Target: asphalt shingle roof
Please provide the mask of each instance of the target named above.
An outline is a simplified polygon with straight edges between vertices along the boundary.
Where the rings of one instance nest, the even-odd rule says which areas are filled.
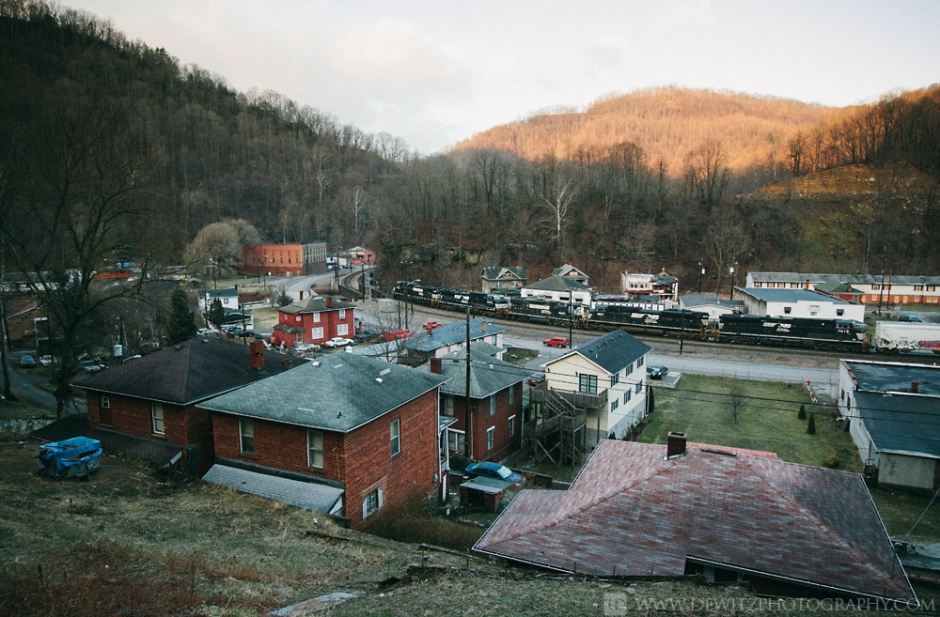
[[[609,373],[614,374],[622,370],[627,366],[650,352],[652,348],[650,346],[622,330],[615,330],[593,340],[578,346],[562,356],[548,363],[550,365],[558,362],[574,354],[578,354],[598,365]]]
[[[192,339],[94,374],[77,378],[73,385],[85,389],[181,405],[189,405],[243,386],[284,372],[283,365],[296,366],[303,363],[302,359],[271,351],[264,351],[265,365],[260,371],[250,367],[249,346],[214,337]]]
[[[464,343],[467,339],[467,325],[465,321],[455,321],[443,325],[428,332],[420,331],[408,339],[404,346],[412,350],[428,353],[443,347]],[[470,341],[502,333],[503,329],[481,318],[477,318],[470,321]]]
[[[352,353],[337,352],[236,391],[204,402],[200,407],[210,410],[312,428],[342,432],[348,432],[378,417],[439,386],[445,380],[440,376]]]
[[[566,278],[562,276],[552,276],[533,283],[528,284],[523,288],[528,290],[561,292],[576,291],[591,291],[591,287],[573,278]]]
[[[715,452],[689,447],[685,455],[666,459],[666,446],[607,440],[602,440],[569,491],[523,490],[477,543],[474,550],[552,569],[594,575],[678,576],[683,574],[688,557],[850,593],[911,601],[916,598],[860,475],[790,463],[773,458]]]
[[[533,371],[494,358],[485,351],[475,349],[476,344],[471,347],[470,396],[478,399],[490,396],[524,380],[531,376]],[[461,349],[441,358],[441,375],[448,380],[441,387],[443,393],[462,396],[466,394],[466,350]]]

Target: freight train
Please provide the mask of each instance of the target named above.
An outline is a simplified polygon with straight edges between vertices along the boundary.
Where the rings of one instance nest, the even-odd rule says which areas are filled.
[[[656,310],[606,302],[593,302],[587,305],[534,297],[512,297],[500,294],[459,291],[399,281],[393,289],[393,296],[398,299],[429,307],[465,311],[469,308],[475,314],[503,319],[565,327],[606,331],[620,329],[639,334],[668,336],[736,344],[790,346],[851,351],[862,351],[865,344],[865,324],[851,320],[825,318],[773,317],[733,313],[724,315],[716,322],[710,320],[707,312],[671,309]]]

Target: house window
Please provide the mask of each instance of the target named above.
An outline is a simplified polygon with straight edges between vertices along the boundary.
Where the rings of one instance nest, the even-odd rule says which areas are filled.
[[[319,312],[314,312],[312,313],[313,317],[313,322],[315,323],[319,323],[321,319],[321,313]]]
[[[619,399],[613,399],[611,403],[610,410],[612,412],[616,410],[619,406]]]
[[[249,418],[241,418],[239,421],[240,447],[241,453],[250,454],[254,454],[254,443],[253,420]]]
[[[345,320],[346,318],[346,310],[344,309],[340,309],[339,312],[339,319],[341,320]]]
[[[784,307],[784,313],[788,315],[791,314],[792,307]]]
[[[348,333],[348,328],[349,328],[348,324],[342,323],[337,325],[337,335],[340,336],[347,335]]]
[[[511,415],[508,420],[508,429],[509,429],[508,433],[509,437],[515,437],[515,421],[516,415]]]
[[[400,419],[392,421],[390,428],[390,436],[391,456],[397,456],[401,451],[400,428]]]
[[[643,383],[637,383],[635,386],[635,392],[639,394],[641,392]]]
[[[321,431],[313,430],[307,430],[308,466],[312,468],[317,468],[322,469],[324,465],[323,434]]]
[[[108,396],[102,395],[100,398],[100,407],[103,409],[110,409],[110,401]]]
[[[624,394],[623,399],[623,403],[625,404],[632,399],[632,392],[631,390],[627,390]]]
[[[454,416],[454,397],[450,396],[444,396],[443,403],[444,401],[444,415],[450,416]]]
[[[914,291],[922,291],[923,289],[923,285],[914,285]]]
[[[597,392],[597,375],[579,374],[579,392],[583,393],[596,394]]]
[[[489,427],[486,432],[487,449],[489,450],[493,449],[494,445],[495,427]]]
[[[152,427],[154,434],[163,435],[165,434],[164,421],[164,413],[162,403],[151,403]]]
[[[619,382],[619,373],[618,373],[611,375],[611,384],[609,385],[613,386],[617,385]]]
[[[513,405],[515,402],[515,385],[509,387],[509,405]]]
[[[466,452],[466,437],[464,432],[448,429],[448,447],[450,452],[462,454]]]
[[[363,519],[367,518],[379,510],[383,504],[383,495],[381,489],[376,489],[367,494],[367,495],[363,502]]]
[[[646,358],[642,357],[637,360],[637,365],[636,365],[638,369],[644,365],[645,359]]]
[[[295,322],[300,322],[302,319],[300,315],[295,315]]]
[[[324,327],[316,327],[311,329],[311,335],[313,340],[319,340],[324,338]]]
[[[837,316],[841,316],[840,317],[844,315],[844,309],[838,308],[840,309],[836,309]]]
[[[492,395],[489,397],[489,401],[490,415],[495,415],[496,413],[497,406],[496,405],[496,396]]]

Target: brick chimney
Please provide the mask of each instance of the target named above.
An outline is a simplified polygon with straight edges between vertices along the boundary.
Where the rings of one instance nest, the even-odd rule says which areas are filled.
[[[251,368],[258,371],[263,370],[265,366],[264,350],[264,342],[255,340],[251,342],[249,347],[250,363]]]
[[[328,295],[325,299],[325,304],[327,308],[332,308],[333,306],[333,297]]]
[[[430,363],[430,367],[431,373],[441,375],[442,373],[442,362],[441,358],[431,358]]]
[[[914,393],[918,393],[919,389],[919,382],[915,380],[911,382],[911,392]]]
[[[686,452],[686,433],[672,432],[670,431],[667,436],[667,458],[671,458],[675,456],[684,455]]]
[[[284,371],[289,370],[292,366],[292,365],[290,361],[285,359],[281,361],[281,370]]]
[[[484,333],[486,332],[487,324],[486,318],[483,318],[482,321],[482,332]]]

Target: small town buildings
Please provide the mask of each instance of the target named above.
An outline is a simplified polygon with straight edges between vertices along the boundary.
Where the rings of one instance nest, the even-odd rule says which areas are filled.
[[[326,273],[327,269],[327,249],[325,241],[312,243],[270,244],[245,246],[242,250],[241,259],[239,270],[245,274],[284,277]]]
[[[647,388],[646,357],[651,350],[649,346],[622,330],[616,330],[577,347],[545,364],[545,382],[530,391],[530,400],[538,405],[538,416],[527,422],[523,436],[539,439],[548,438],[556,423],[569,421],[552,420],[558,415],[583,418],[574,422],[574,430],[583,423],[581,439],[586,446],[591,446],[608,437],[621,439],[646,416]]]
[[[559,302],[570,302],[576,305],[590,306],[592,299],[592,288],[583,283],[576,277],[551,276],[551,277],[529,284],[521,288],[521,298],[544,298]]]
[[[31,295],[20,295],[4,300],[4,307],[5,313],[0,327],[4,328],[5,341],[10,349],[21,349],[26,348],[33,349],[42,354],[51,353],[49,342],[50,331],[48,319],[38,303]]]
[[[710,322],[719,322],[721,315],[744,312],[745,306],[744,302],[740,300],[730,300],[717,296],[705,294],[689,294],[679,297],[679,308],[683,310],[702,312],[708,312]]]
[[[332,354],[237,391],[204,402],[199,407],[211,413],[217,462],[205,477],[241,491],[271,497],[271,482],[279,481],[280,499],[346,519],[353,529],[362,530],[369,517],[384,508],[400,504],[411,494],[435,495],[447,466],[447,450],[441,448],[441,421],[438,413],[441,376],[358,355],[342,353]],[[281,479],[292,482],[285,486]]]
[[[206,314],[212,307],[215,301],[218,300],[222,307],[224,309],[237,311],[240,307],[239,298],[239,292],[237,287],[212,290],[202,290],[197,293],[199,310],[202,314]]]
[[[349,249],[349,261],[350,265],[358,267],[375,265],[376,261],[376,254],[374,250],[369,249],[359,246]]]
[[[441,389],[441,414],[456,420],[447,429],[447,442],[450,453],[463,455],[475,460],[501,461],[520,447],[524,383],[533,371],[496,359],[488,349],[489,345],[476,343],[470,347],[470,365],[468,370],[466,346],[440,358],[432,358],[427,366],[430,372],[446,378]]]
[[[860,598],[917,606],[916,596],[860,475],[786,462],[769,453],[687,443],[684,435],[671,433],[668,445],[602,440],[568,491],[522,490],[476,544],[473,551],[553,571],[584,576],[671,577],[698,574],[713,582],[747,582],[758,596],[792,596]]]
[[[748,314],[776,317],[808,317],[853,320],[864,323],[865,306],[836,298],[817,292],[806,289],[748,288],[736,288]]]
[[[192,339],[96,373],[80,376],[73,385],[87,392],[88,423],[91,430],[136,437],[138,445],[156,441],[171,448],[159,450],[172,453],[162,463],[169,461],[174,455],[189,458],[188,448],[192,446],[198,467],[204,469],[213,458],[212,434],[208,413],[196,406],[205,400],[267,378],[303,363],[301,359],[266,350],[262,342],[256,341],[247,346],[215,337]],[[108,437],[104,436],[101,441],[108,442]]]
[[[576,281],[586,286],[589,286],[589,278],[587,274],[575,267],[570,262],[559,267],[554,270],[552,276],[554,276]]]
[[[399,349],[405,354],[400,362],[413,366],[428,362],[433,358],[442,358],[464,347],[468,341],[476,346],[485,342],[494,347],[494,357],[501,359],[504,329],[491,324],[484,318],[474,318],[469,321],[469,333],[467,321],[455,321],[433,328],[427,328],[404,340]]]
[[[484,293],[503,292],[509,290],[518,290],[525,286],[528,280],[525,269],[521,267],[484,267],[481,272],[481,288]]]
[[[658,274],[621,272],[621,277],[623,293],[633,295],[658,295],[670,299],[674,302],[678,302],[679,284],[678,279],[670,275],[664,270]]]
[[[278,322],[274,327],[270,344],[287,347],[292,347],[299,343],[314,344],[318,345],[334,337],[352,338],[355,334],[355,311],[356,305],[332,296],[314,296],[305,302],[291,304],[278,309]]]
[[[749,287],[779,289],[803,289],[823,291],[846,300],[849,294],[863,304],[873,305],[918,304],[940,304],[940,276],[923,276],[899,275],[888,272],[873,274],[829,274],[786,272],[748,272],[746,285]]]
[[[869,361],[840,360],[838,409],[848,427],[865,467],[865,473],[880,485],[935,492],[940,486],[940,367],[932,365]]]

